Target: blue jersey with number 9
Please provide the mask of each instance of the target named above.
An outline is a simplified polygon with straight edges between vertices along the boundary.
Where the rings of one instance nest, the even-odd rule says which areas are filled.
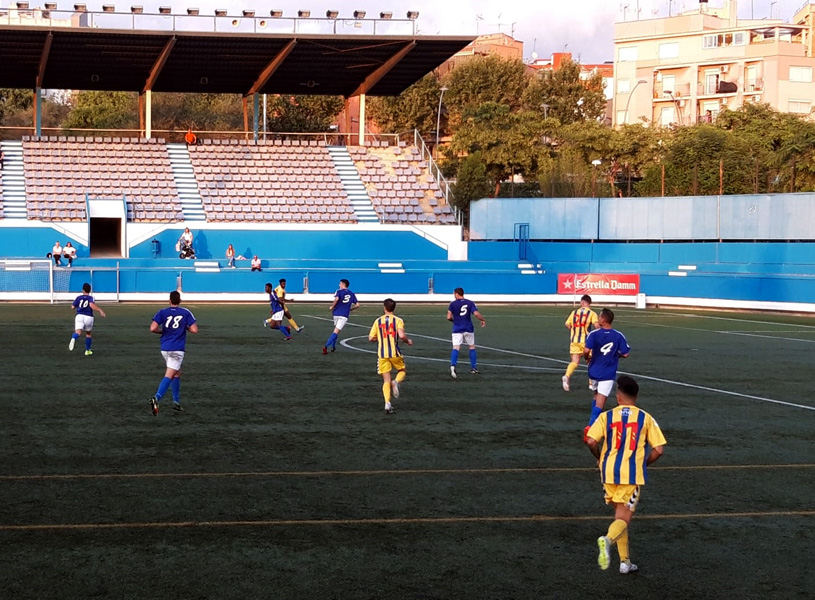
[[[472,314],[478,310],[474,302],[465,298],[457,299],[450,303],[448,310],[452,313],[453,319],[453,327],[452,332],[457,333],[474,332],[474,327],[472,321]]]
[[[188,310],[179,306],[172,306],[161,309],[152,319],[162,327],[161,342],[161,351],[184,351],[186,338],[187,328],[196,322],[194,315]]]
[[[589,378],[596,381],[602,381],[615,380],[620,356],[630,353],[630,347],[624,335],[615,329],[601,329],[592,330],[586,339],[585,348],[592,351],[592,356],[588,371]]]

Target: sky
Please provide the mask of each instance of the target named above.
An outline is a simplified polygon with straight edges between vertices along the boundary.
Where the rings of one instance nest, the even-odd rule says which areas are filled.
[[[419,11],[417,25],[420,35],[470,35],[503,32],[523,41],[526,60],[532,58],[534,53],[541,58],[547,58],[554,52],[568,51],[583,62],[596,63],[613,60],[613,22],[636,19],[638,8],[640,20],[661,17],[698,7],[698,0],[511,0],[507,2],[491,0],[215,0],[78,0],[86,3],[89,10],[101,10],[102,4],[115,4],[118,11],[128,12],[132,4],[143,5],[146,12],[157,12],[157,6],[171,6],[174,13],[185,13],[188,7],[198,7],[202,14],[213,14],[214,8],[226,8],[230,15],[239,15],[243,9],[255,9],[257,15],[268,15],[271,8],[281,8],[286,16],[295,16],[299,9],[310,9],[312,17],[324,16],[327,9],[337,9],[342,16],[350,17],[355,9],[366,10],[369,17],[376,16],[382,11],[392,11],[395,17],[404,17],[407,9]],[[788,20],[806,0],[738,0],[740,18],[757,18],[779,17]],[[70,9],[76,0],[58,0],[59,9]],[[710,6],[722,6],[726,0],[710,0]],[[7,6],[15,0],[0,0],[0,6]],[[39,6],[40,0],[29,0],[31,7]]]

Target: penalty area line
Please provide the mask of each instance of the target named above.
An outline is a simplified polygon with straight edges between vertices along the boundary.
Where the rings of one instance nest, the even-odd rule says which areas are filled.
[[[191,521],[100,523],[44,524],[0,525],[0,530],[9,532],[97,530],[193,528],[222,528],[243,527],[256,528],[289,527],[397,525],[480,523],[526,523],[608,521],[610,517],[606,515],[574,516],[552,515],[530,515],[526,516],[485,516],[433,517],[349,519],[300,519],[254,520]],[[637,520],[687,520],[753,518],[807,517],[815,517],[815,510],[803,510],[799,511],[787,511],[704,513],[638,515]]]

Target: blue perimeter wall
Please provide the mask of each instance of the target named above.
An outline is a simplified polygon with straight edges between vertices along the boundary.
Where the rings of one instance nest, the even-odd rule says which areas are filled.
[[[119,286],[120,292],[163,292],[174,288],[181,273],[185,292],[228,293],[262,292],[264,282],[286,277],[291,293],[301,293],[307,276],[310,293],[333,293],[341,277],[349,278],[356,293],[426,294],[432,281],[434,293],[446,294],[459,285],[470,294],[555,294],[558,273],[640,273],[642,291],[650,296],[710,298],[755,301],[815,303],[815,242],[701,242],[697,243],[547,242],[532,242],[522,249],[517,242],[469,242],[469,261],[447,261],[446,251],[409,231],[273,231],[207,230],[195,234],[200,257],[218,261],[223,269],[227,263],[220,255],[230,241],[238,254],[272,256],[263,260],[264,273],[249,273],[247,261],[238,261],[239,269],[210,273],[193,272],[191,262],[174,258],[171,252],[181,229],[165,231],[160,237],[161,258],[153,259],[151,239],[132,248],[132,259],[88,259],[88,248],[71,239],[79,254],[73,272],[67,273],[68,291],[77,291],[89,279],[97,292],[116,291],[116,273],[103,270],[120,264]],[[70,238],[51,228],[0,228],[0,258],[43,258],[58,238],[63,244]],[[382,274],[377,262],[402,262],[406,273]],[[540,265],[541,274],[522,275],[519,263]],[[681,265],[696,265],[687,277],[669,277]]]

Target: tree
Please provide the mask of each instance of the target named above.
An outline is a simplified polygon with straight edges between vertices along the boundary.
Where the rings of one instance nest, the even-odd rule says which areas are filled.
[[[453,137],[452,148],[454,152],[470,154],[479,151],[497,195],[500,182],[515,174],[532,175],[536,174],[540,156],[549,152],[543,141],[546,126],[539,114],[528,111],[513,113],[509,106],[493,102],[485,102],[477,107],[467,109],[462,118],[462,123]]]
[[[436,130],[441,86],[435,74],[431,72],[396,97],[372,97],[368,99],[367,109],[369,115],[378,126],[383,133],[401,133],[407,131],[417,130],[424,135],[428,135]],[[446,119],[442,119],[442,126],[443,132]]]
[[[457,181],[453,189],[453,203],[455,207],[464,212],[468,212],[471,201],[489,197],[492,192],[492,187],[483,158],[478,151],[469,155],[463,159],[458,170]]]
[[[505,59],[496,55],[476,56],[459,65],[446,76],[443,83],[448,89],[444,99],[449,111],[450,126],[454,131],[461,122],[465,112],[471,112],[483,104],[490,103],[502,105],[512,111],[518,111],[522,105],[522,97],[529,82],[526,67],[521,60]]]
[[[579,64],[570,60],[564,60],[558,69],[543,72],[534,78],[526,88],[523,97],[524,106],[530,110],[543,111],[542,105],[547,105],[546,111],[547,115],[565,124],[588,119],[600,119],[605,113],[607,101],[605,97],[603,79],[601,73],[595,73],[585,80],[581,79],[581,68]]]
[[[70,110],[64,124],[65,129],[135,129],[139,128],[138,109],[138,101],[136,93],[122,92],[92,91],[82,91],[72,95],[70,102]]]
[[[0,122],[5,123],[6,116],[18,111],[30,109],[33,104],[33,92],[28,90],[0,88]]]
[[[344,100],[339,96],[298,95],[292,96],[276,96],[268,97],[268,119],[267,123],[269,131],[286,132],[325,132],[335,121],[344,106]]]
[[[243,128],[243,110],[241,96],[236,94],[209,94],[158,93],[153,95],[152,114],[152,125],[155,130],[184,131],[189,128],[200,131],[239,130]]]

